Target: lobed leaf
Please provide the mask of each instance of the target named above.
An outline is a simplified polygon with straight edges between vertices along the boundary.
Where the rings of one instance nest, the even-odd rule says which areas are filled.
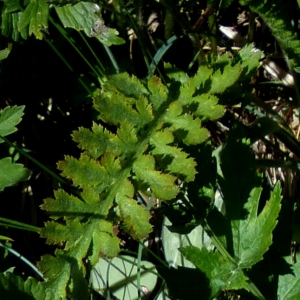
[[[51,198],[47,198],[41,206],[42,209],[47,211],[51,216],[51,218],[56,220],[62,218],[66,220],[69,219],[74,219],[78,220],[92,216],[95,214],[95,203],[86,203],[74,196],[70,195],[61,189],[54,192],[55,200]]]
[[[263,259],[263,255],[268,249],[272,243],[272,233],[276,225],[281,206],[280,203],[282,198],[280,185],[278,182],[273,190],[269,201],[265,205],[261,213],[258,216],[258,208],[261,190],[261,188],[254,188],[251,193],[247,203],[245,204],[245,208],[249,213],[246,219],[237,221],[235,221],[232,227],[233,235],[236,239],[234,244],[235,254],[239,259],[239,266],[242,268],[250,268],[259,261]]]
[[[169,130],[165,130],[161,131],[158,131],[151,137],[150,142],[151,145],[155,147],[151,150],[151,154],[155,156],[159,155],[160,156],[159,160],[162,167],[171,173],[180,177],[181,180],[188,182],[194,180],[196,172],[195,168],[196,164],[193,158],[189,157],[182,149],[167,145],[173,142],[174,138],[172,134]]]
[[[50,291],[46,291],[45,283],[40,282],[35,279],[29,276],[25,282],[21,277],[9,272],[5,274],[0,273],[0,293],[2,299],[17,299],[32,300],[36,299],[41,300],[54,300],[58,299],[55,295],[55,294]]]
[[[231,86],[237,81],[241,74],[242,70],[241,66],[239,65],[238,64],[232,67],[229,63],[224,68],[222,73],[220,69],[219,69],[215,72],[211,78],[211,80],[210,93],[215,94],[219,94],[224,92],[227,88]]]
[[[300,288],[300,263],[298,260],[295,264],[291,264],[291,258],[289,255],[288,257],[284,257],[284,261],[287,263],[290,268],[290,269],[289,273],[281,274],[280,273],[278,281],[277,298],[279,300],[296,300],[299,298]]]
[[[3,191],[5,187],[8,187],[16,184],[21,181],[24,181],[28,179],[31,173],[31,171],[26,168],[21,164],[13,163],[11,157],[7,157],[0,160],[0,191]]]
[[[248,278],[244,274],[236,265],[231,262],[226,260],[217,252],[211,252],[204,248],[200,249],[196,247],[192,246],[189,246],[179,249],[186,259],[190,261],[202,272],[204,272],[210,283],[211,294],[209,299],[211,299],[219,293],[221,289],[226,288],[234,290],[243,289],[248,290],[247,282]]]
[[[133,168],[138,180],[144,183],[147,183],[152,190],[156,197],[162,200],[170,200],[176,197],[179,190],[175,183],[176,177],[168,174],[164,174],[160,172],[155,170],[155,161],[153,157],[149,155],[142,155],[139,159],[135,161]]]
[[[24,106],[17,106],[9,107],[7,106],[0,114],[0,136],[4,136],[8,135],[17,131],[16,125],[19,124],[22,118],[24,109]],[[3,140],[0,141],[3,142]]]
[[[26,6],[25,10],[21,16],[19,23],[19,31],[23,31],[22,30],[29,25],[29,36],[33,33],[36,37],[38,39],[43,39],[43,35],[42,30],[48,28],[49,11],[49,7],[46,1],[47,0],[33,0]]]
[[[141,240],[148,236],[149,233],[152,232],[152,228],[149,222],[151,216],[149,212],[143,207],[139,206],[135,200],[127,197],[122,198],[118,197],[118,208],[120,219],[122,223],[121,225],[124,230],[131,236],[136,240]]]
[[[164,117],[164,122],[171,124],[171,128],[174,132],[178,138],[178,139],[183,141],[186,145],[192,145],[199,144],[203,142],[209,137],[209,133],[207,129],[200,127],[201,123],[200,119],[196,118],[193,118],[193,116],[187,114],[183,114],[183,110],[181,106],[177,100],[171,104]]]
[[[93,186],[95,190],[100,194],[111,182],[107,169],[98,162],[91,160],[88,156],[83,154],[79,160],[72,157],[66,156],[64,161],[59,161],[58,168],[63,171],[62,175],[72,180],[75,186],[81,186],[79,187]]]

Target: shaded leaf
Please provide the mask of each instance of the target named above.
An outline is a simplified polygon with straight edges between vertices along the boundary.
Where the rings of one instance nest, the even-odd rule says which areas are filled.
[[[192,246],[188,246],[180,249],[185,258],[192,262],[200,271],[204,272],[206,276],[210,282],[211,294],[209,298],[210,299],[217,295],[220,290],[226,287],[226,288],[235,290],[242,289],[248,289],[247,281],[248,279],[239,267],[231,262],[226,260],[217,252],[211,252],[204,248],[200,249],[196,247]]]
[[[235,250],[235,254],[239,259],[239,266],[242,268],[249,268],[259,261],[263,259],[263,255],[268,249],[272,243],[272,233],[277,223],[277,220],[281,206],[280,203],[282,198],[280,185],[278,182],[271,194],[270,200],[265,205],[262,211],[258,216],[258,208],[261,190],[260,188],[254,188],[251,193],[247,203],[246,202],[245,208],[249,213],[246,219],[238,221],[235,221],[232,227],[233,235],[236,239],[234,244]]]
[[[5,275],[0,272],[0,289],[1,299],[8,299],[41,300],[54,300],[58,299],[55,294],[50,291],[46,291],[46,288],[44,283],[38,281],[32,277],[28,277],[25,282],[20,276],[13,275],[15,274],[8,272]]]
[[[16,131],[17,129],[15,126],[21,121],[23,114],[23,112],[25,107],[23,106],[18,106],[8,107],[8,106],[3,110],[1,111],[0,116],[0,136],[5,136],[10,134]],[[3,142],[2,139],[1,142]]]
[[[219,93],[223,93],[226,89],[234,84],[238,79],[241,74],[242,70],[242,69],[238,64],[233,67],[228,64],[224,67],[224,69],[222,73],[220,69],[219,69],[215,72],[211,78],[211,82],[210,93],[215,94]]]
[[[290,268],[290,273],[286,274],[280,274],[278,282],[278,287],[277,292],[278,300],[296,300],[299,298],[300,290],[300,262],[294,263],[296,264],[291,264],[291,258],[290,256],[288,257],[284,257],[284,260],[290,265],[291,269]]]
[[[0,191],[3,191],[5,187],[8,187],[17,184],[18,182],[27,180],[31,173],[31,171],[24,167],[22,164],[12,163],[12,159],[9,157],[7,157],[0,160]]]

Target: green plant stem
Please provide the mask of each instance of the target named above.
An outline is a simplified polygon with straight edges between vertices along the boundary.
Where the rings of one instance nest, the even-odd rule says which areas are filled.
[[[179,35],[181,36],[174,35],[162,45],[155,55],[148,69],[148,73],[147,78],[148,80],[153,76],[156,69],[160,60],[161,60],[164,55],[174,43],[177,40],[185,36],[186,35]]]
[[[4,248],[6,250],[20,259],[27,265],[37,274],[43,279],[44,279],[44,277],[42,273],[38,270],[38,268],[27,259],[16,251],[7,246],[0,242],[0,247]]]
[[[141,269],[141,264],[142,256],[143,244],[142,246],[139,242],[138,250],[137,263],[137,283],[138,295],[138,299],[141,300],[141,271],[140,273]]]
[[[214,61],[216,61],[218,56],[217,47],[216,34],[217,30],[216,25],[216,16],[214,14],[210,14],[208,18],[208,22],[210,27],[211,33],[212,33],[210,37],[211,45],[212,54]]]
[[[0,217],[0,226],[2,226],[14,228],[22,230],[25,230],[35,232],[39,232],[40,228],[35,226],[30,225],[20,222],[4,218]]]
[[[151,54],[148,48],[145,46],[146,44],[144,41],[144,35],[142,31],[132,18],[130,13],[125,10],[126,13],[130,24],[133,29],[136,36],[139,42],[143,56],[147,68],[148,70],[150,65],[149,58],[150,56],[151,58]]]
[[[109,47],[103,44],[103,46],[109,57],[114,68],[116,73],[119,73],[120,70],[117,62]]]
[[[93,56],[96,60],[98,64],[99,68],[99,73],[100,71],[103,75],[105,71],[105,68],[101,62],[98,58],[98,57],[91,46],[90,45],[84,35],[79,31],[80,32],[78,32],[80,36],[92,54]]]
[[[52,41],[51,41],[48,39],[46,39],[46,41],[48,44],[53,50],[61,59],[69,69],[70,71],[75,72],[73,68],[68,62],[58,49],[53,45]],[[80,77],[79,75],[78,78],[77,76],[79,82],[83,87],[89,94],[90,95],[92,95],[93,92],[92,91],[84,82]]]
[[[252,43],[254,40],[255,23],[255,15],[250,9],[249,11],[249,23],[248,30],[247,41],[248,43]]]
[[[71,45],[75,50],[81,57],[88,66],[92,71],[94,74],[100,78],[102,77],[106,77],[104,73],[99,74],[96,68],[93,67],[91,63],[87,60],[85,56],[78,48],[73,40],[66,32],[63,27],[62,27],[57,23],[54,21],[52,17],[49,17],[50,22],[51,22],[62,35]]]

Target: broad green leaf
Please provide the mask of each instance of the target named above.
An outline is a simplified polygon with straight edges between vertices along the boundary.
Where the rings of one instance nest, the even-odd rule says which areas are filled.
[[[22,31],[25,27],[29,25],[29,36],[33,33],[36,37],[38,39],[43,39],[43,35],[42,30],[48,28],[49,8],[48,4],[47,4],[46,0],[31,0],[29,4],[26,6],[25,10],[21,16],[21,18],[19,24],[19,31]]]
[[[6,49],[0,50],[0,61],[6,59],[8,56],[11,50],[12,49],[7,48]]]
[[[300,289],[300,262],[298,261],[294,264],[292,264],[290,255],[289,257],[284,257],[284,261],[287,263],[290,268],[289,273],[281,274],[279,275],[278,284],[277,294],[278,296],[277,300],[297,300],[299,299]]]
[[[108,129],[94,123],[91,130],[81,128],[73,133],[73,139],[79,143],[82,153],[79,159],[67,156],[57,165],[64,176],[71,180],[80,190],[73,191],[78,197],[66,193],[61,190],[55,192],[55,199],[47,198],[42,206],[56,222],[47,222],[41,231],[41,235],[46,238],[48,243],[60,243],[64,249],[57,251],[54,265],[65,264],[63,273],[56,270],[49,272],[48,289],[53,290],[57,281],[61,289],[66,289],[71,299],[76,293],[76,287],[80,286],[80,281],[86,287],[83,278],[86,271],[85,264],[94,265],[100,257],[112,257],[118,254],[120,241],[116,236],[112,226],[119,226],[133,238],[139,240],[143,239],[151,232],[150,215],[134,198],[141,193],[150,194],[162,200],[174,200],[181,189],[177,179],[186,182],[194,181],[196,174],[196,166],[195,159],[178,147],[178,144],[197,144],[203,142],[209,135],[208,131],[201,127],[201,121],[197,116],[195,105],[187,101],[184,108],[178,100],[179,86],[175,83],[166,87],[153,76],[147,87],[139,80],[126,74],[117,74],[107,80],[100,91],[94,98],[94,107],[99,113],[99,118],[108,125]],[[51,268],[51,263],[43,263],[42,270],[47,271],[46,267]],[[216,98],[212,97],[210,107],[215,103]]]
[[[25,106],[15,106],[11,107],[7,107],[3,110],[0,113],[0,136],[5,136],[17,131],[16,125],[21,121],[23,115],[24,107]],[[3,142],[3,140],[0,141],[1,142]]]
[[[8,187],[17,184],[18,182],[27,180],[31,173],[30,170],[26,169],[22,164],[12,163],[12,159],[9,157],[7,157],[0,160],[0,191],[3,191],[5,187]]]
[[[108,46],[115,45],[119,45],[125,42],[122,38],[118,37],[118,30],[106,27],[102,19],[99,14],[100,12],[100,8],[97,4],[88,2],[80,2],[74,5],[70,6],[67,5],[55,7],[57,13],[61,21],[65,27],[73,28],[79,31],[83,30],[87,36],[91,37],[95,37],[102,43]]]
[[[41,269],[43,273],[45,278],[51,279],[51,281],[46,283],[47,292],[53,293],[55,295],[55,299],[66,299],[66,289],[68,284],[69,284],[71,272],[71,265],[66,258],[60,257],[55,257],[47,254],[43,256],[41,260],[38,264],[39,268]]]
[[[118,207],[120,218],[122,223],[121,225],[124,230],[129,233],[131,237],[137,240],[141,240],[146,238],[151,231],[152,233],[152,228],[149,222],[151,216],[149,212],[143,207],[137,204],[136,200],[125,197],[118,200]]]
[[[248,213],[246,219],[236,221],[232,221],[232,232],[234,240],[234,245],[235,255],[238,259],[240,268],[250,268],[259,261],[263,259],[263,255],[268,249],[272,243],[272,233],[277,223],[277,219],[281,206],[281,188],[278,182],[271,194],[270,201],[267,201],[262,211],[258,214],[258,210],[261,188],[254,188],[251,192],[250,197],[244,207]]]
[[[136,300],[138,299],[137,280],[138,273],[140,276],[140,283],[147,291],[151,292],[156,285],[157,277],[153,272],[155,271],[155,266],[151,263],[147,261],[141,261],[141,267],[138,271],[137,264],[137,260],[133,257],[122,255],[111,260],[101,259],[91,272],[90,281],[94,290],[103,296],[107,294],[108,291],[112,293],[118,299],[129,299]]]
[[[243,271],[236,265],[229,261],[225,260],[219,252],[211,252],[204,248],[200,249],[196,247],[192,246],[188,246],[180,249],[185,258],[192,262],[200,271],[205,273],[206,277],[209,279],[211,291],[210,299],[211,299],[218,294],[220,290],[224,288],[236,290],[245,288],[244,289],[248,290],[248,286],[247,282],[248,278],[244,275]]]
[[[170,267],[176,267],[180,266],[184,267],[193,268],[194,264],[186,259],[178,249],[184,247],[191,245],[200,248],[204,247],[211,250],[215,247],[211,244],[211,241],[205,232],[202,226],[198,226],[192,230],[189,234],[185,235],[186,234],[180,234],[173,232],[168,228],[171,224],[171,222],[165,216],[162,229],[162,241],[164,252],[165,259],[169,266]]]

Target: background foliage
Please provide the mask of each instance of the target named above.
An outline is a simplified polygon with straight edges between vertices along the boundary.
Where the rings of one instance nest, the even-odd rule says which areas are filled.
[[[299,5],[295,0],[287,4],[280,1],[138,1],[24,1],[6,0],[1,2],[0,77],[1,94],[0,135],[1,140],[0,179],[1,200],[0,231],[1,247],[0,294],[3,299],[170,299],[297,299],[299,292],[298,273],[299,211],[298,207],[299,107],[298,74],[299,70]]]

